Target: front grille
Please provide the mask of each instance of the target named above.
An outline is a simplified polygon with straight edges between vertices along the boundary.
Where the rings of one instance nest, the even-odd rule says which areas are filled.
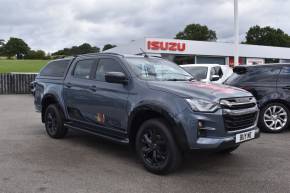
[[[220,102],[221,107],[227,109],[236,110],[243,109],[252,108],[256,106],[256,101],[254,97],[243,97],[241,98],[223,99]]]
[[[237,110],[241,109],[252,108],[256,106],[256,103],[246,103],[244,104],[238,104],[230,106],[224,106],[222,105],[223,108],[225,108],[233,110]]]
[[[253,112],[255,113],[251,113],[242,115],[234,115],[226,114],[223,116],[224,120],[225,129],[228,131],[235,131],[245,129],[254,125],[256,120],[257,114],[257,112]]]

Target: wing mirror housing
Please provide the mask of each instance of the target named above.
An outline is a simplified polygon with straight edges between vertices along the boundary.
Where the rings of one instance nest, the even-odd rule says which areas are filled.
[[[128,79],[126,75],[124,73],[120,72],[109,72],[105,73],[105,81],[111,83],[127,84],[128,83]]]
[[[211,79],[209,80],[214,81],[216,81],[220,79],[220,76],[218,75],[212,75]]]

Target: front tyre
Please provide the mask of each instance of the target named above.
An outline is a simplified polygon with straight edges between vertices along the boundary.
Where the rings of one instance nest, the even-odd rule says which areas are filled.
[[[135,143],[137,153],[139,157],[143,163],[144,167],[149,171],[156,174],[165,174],[174,171],[180,165],[181,159],[181,154],[179,149],[168,127],[165,122],[161,119],[151,119],[144,122],[141,126],[137,134],[136,141],[136,145]]]
[[[273,133],[279,133],[289,126],[289,116],[290,114],[288,109],[285,105],[281,103],[275,102],[276,103],[271,103],[262,108],[259,119],[259,125],[262,130],[266,132]]]
[[[52,104],[48,106],[45,112],[45,126],[47,134],[51,137],[57,139],[62,138],[66,135],[67,131],[67,128],[65,128],[64,123],[64,117],[62,112],[58,107],[56,104]]]

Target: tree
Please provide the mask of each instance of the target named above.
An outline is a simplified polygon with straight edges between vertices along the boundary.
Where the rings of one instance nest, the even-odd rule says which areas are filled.
[[[5,45],[5,40],[4,39],[0,39],[0,47]]]
[[[4,53],[3,54],[4,51],[3,46],[4,48],[5,42],[5,40],[4,39],[0,39],[0,55],[1,57]]]
[[[177,39],[188,40],[192,40],[209,41],[216,41],[217,39],[216,32],[212,30],[211,30],[206,26],[205,25],[203,26],[199,24],[190,24],[185,27],[184,31],[177,33],[175,38]]]
[[[95,48],[97,47],[92,47],[90,44],[86,43],[83,44],[78,47],[79,53],[79,54],[83,54],[90,53],[99,52],[99,49]]]
[[[30,49],[29,47],[22,39],[11,37],[8,41],[3,48],[4,50],[4,54],[10,58],[13,56],[17,55],[17,57],[18,59],[22,57],[24,55],[28,53]]]
[[[44,51],[43,50],[39,50],[35,51],[34,50],[30,50],[25,56],[24,58],[27,59],[46,59],[46,55]]]
[[[112,48],[116,47],[116,45],[108,44],[104,45],[104,46],[102,50],[103,51],[108,50]]]
[[[65,48],[62,50],[60,50],[54,53],[52,53],[52,56],[69,56],[81,54],[91,53],[95,53],[100,51],[101,50],[97,47],[89,45],[91,44],[85,43],[79,46],[74,46],[70,48]]]
[[[246,41],[242,43],[257,45],[272,46],[286,47],[290,47],[290,39],[289,35],[285,33],[285,32],[278,28],[278,29],[273,28],[269,26],[263,27],[257,25],[252,27],[248,30],[248,31],[246,35]]]

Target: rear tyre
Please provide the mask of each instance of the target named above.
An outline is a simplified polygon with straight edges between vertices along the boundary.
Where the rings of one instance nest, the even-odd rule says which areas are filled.
[[[290,117],[288,116],[290,115],[289,110],[285,105],[281,103],[275,102],[276,103],[271,103],[262,108],[260,113],[259,122],[259,126],[263,131],[271,133],[279,133],[281,132],[289,126]]]
[[[144,167],[149,171],[156,174],[166,174],[173,171],[178,168],[181,162],[182,158],[181,153],[168,127],[165,122],[161,119],[151,119],[144,122],[141,126],[137,134],[135,145],[136,147],[136,151],[139,157],[143,163]]]
[[[45,126],[47,134],[51,137],[57,139],[62,138],[66,135],[67,131],[67,128],[64,127],[64,116],[62,112],[58,107],[56,104],[52,104],[48,106],[45,112]]]
[[[234,151],[239,148],[239,145],[225,149],[222,150],[217,153],[224,154],[230,154]]]

